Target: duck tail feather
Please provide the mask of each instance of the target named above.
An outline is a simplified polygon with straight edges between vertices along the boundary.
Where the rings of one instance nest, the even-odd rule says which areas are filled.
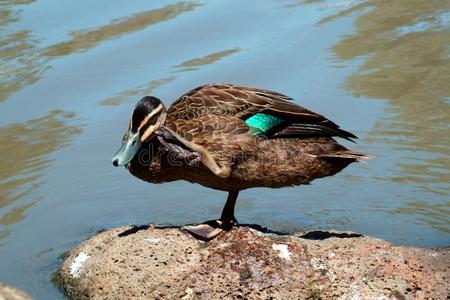
[[[346,159],[351,159],[359,162],[363,162],[366,160],[372,159],[375,157],[373,156],[362,153],[351,151],[345,150],[347,151],[341,151],[317,155],[317,157],[325,159],[329,158]]]

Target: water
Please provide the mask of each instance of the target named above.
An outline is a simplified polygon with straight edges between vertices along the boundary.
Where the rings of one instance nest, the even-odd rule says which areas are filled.
[[[183,182],[152,185],[139,181],[124,170],[113,168],[109,160],[119,144],[133,105],[143,95],[154,94],[168,105],[184,92],[204,83],[227,82],[276,90],[295,98],[297,103],[323,114],[360,137],[358,145],[343,143],[352,149],[375,155],[376,159],[364,164],[354,164],[335,176],[315,181],[312,185],[274,190],[256,189],[242,192],[237,205],[237,218],[243,223],[256,223],[278,230],[293,231],[308,228],[334,228],[354,231],[385,239],[395,244],[430,247],[450,245],[449,157],[450,135],[450,4],[446,1],[354,1],[350,0],[332,1],[128,1],[124,4],[110,1],[58,1],[6,0],[1,2],[0,27],[1,88],[0,95],[0,281],[25,289],[37,299],[57,299],[63,297],[49,279],[61,262],[59,255],[99,230],[127,224],[180,224],[197,222],[218,217],[227,194]]]

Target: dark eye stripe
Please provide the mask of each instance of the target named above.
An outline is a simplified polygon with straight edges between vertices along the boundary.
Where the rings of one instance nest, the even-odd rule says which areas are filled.
[[[150,124],[152,125],[156,124],[159,114],[152,116],[149,121]]]

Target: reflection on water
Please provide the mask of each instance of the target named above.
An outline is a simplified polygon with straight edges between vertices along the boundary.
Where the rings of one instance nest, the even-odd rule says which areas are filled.
[[[150,95],[153,91],[157,89],[161,86],[170,82],[175,79],[175,75],[158,80],[152,80],[147,84],[132,88],[120,93],[119,95],[111,97],[107,99],[100,101],[100,104],[108,106],[112,106],[119,105],[126,102],[130,100],[136,101],[136,96]]]
[[[445,201],[441,203],[431,203],[424,201],[412,201],[403,207],[395,210],[390,213],[395,214],[403,214],[412,215],[416,216],[417,220],[423,222],[440,231],[450,233],[450,218],[449,220],[450,212],[450,201]]]
[[[15,0],[4,0],[0,2],[0,26],[5,26],[12,22],[16,21],[19,17],[18,16],[15,5],[20,4],[28,4],[32,2],[34,2],[34,0],[25,0],[21,1]]]
[[[68,41],[50,47],[44,51],[44,55],[49,56],[56,56],[67,55],[76,52],[85,50],[94,47],[101,42],[122,36],[122,35],[140,30],[148,26],[172,19],[185,12],[192,11],[201,4],[190,2],[181,2],[176,4],[166,6],[162,8],[138,13],[130,17],[128,17],[114,21],[110,24],[98,28],[72,33],[72,39]]]
[[[317,21],[317,25],[323,25],[327,23],[330,23],[340,18],[342,18],[348,16],[353,13],[359,11],[364,8],[369,7],[373,4],[369,1],[349,1],[347,2],[343,2],[346,6],[346,8],[335,13],[332,13],[326,17],[322,18],[318,23]]]
[[[24,211],[40,199],[40,196],[33,193],[41,183],[41,177],[44,171],[51,161],[48,155],[60,148],[68,144],[73,136],[81,132],[81,128],[66,123],[74,119],[74,114],[56,110],[50,112],[42,118],[30,120],[22,124],[12,124],[6,127],[0,129],[0,163],[1,167],[0,172],[0,208],[6,208],[6,213],[0,216],[0,225],[2,225],[0,233],[0,237],[5,237],[9,229],[4,226],[10,225],[23,219]],[[32,200],[27,203],[13,207],[9,207],[27,196],[30,196]]]
[[[26,30],[4,33],[3,27],[15,22],[18,18],[18,12],[13,10],[16,7],[12,4],[26,4],[33,1],[3,1],[0,5],[0,33],[2,33],[2,37],[0,40],[0,58],[2,65],[0,72],[0,78],[2,79],[0,83],[0,102],[5,100],[11,94],[26,85],[34,83],[38,80],[40,75],[45,69],[44,62],[37,51],[36,44],[38,43],[32,39],[31,32]]]
[[[343,1],[327,0],[329,1],[321,0],[298,0],[285,5],[284,4],[284,8],[298,8],[307,4],[317,3],[321,10],[326,14],[316,25],[322,25],[328,23],[347,16],[354,12],[358,11],[363,8],[370,6],[370,1],[362,0],[351,0]]]
[[[383,176],[384,180],[402,183],[414,183],[419,189],[430,192],[438,196],[449,195],[450,169],[450,106],[446,99],[450,94],[450,63],[448,52],[450,41],[450,15],[448,11],[450,7],[448,1],[417,1],[402,0],[398,1],[370,1],[370,11],[361,15],[355,23],[357,32],[345,37],[332,48],[336,59],[342,61],[363,57],[368,58],[356,73],[350,76],[344,86],[354,94],[373,98],[389,100],[392,106],[385,119],[376,125],[366,142],[374,144],[390,144],[392,149],[405,153],[394,162],[401,170],[396,175]],[[424,216],[423,221],[439,229],[449,231],[448,222],[450,203],[446,201],[436,204],[431,204],[429,199],[413,200],[406,208],[395,211],[399,213],[416,213]],[[352,11],[366,7],[366,3],[353,7]],[[435,221],[439,223],[446,226],[438,226]]]
[[[191,59],[173,67],[179,69],[179,71],[187,71],[196,70],[201,66],[214,63],[219,60],[223,58],[231,55],[242,50],[243,49],[237,48],[232,48],[234,49],[230,49],[213,53],[209,55],[203,57]]]
[[[33,205],[36,201],[34,201],[27,204],[16,207],[12,209],[7,213],[0,218],[0,225],[10,225],[20,221],[24,219],[25,218],[24,213],[27,209]]]
[[[118,20],[114,20],[109,24],[96,28],[78,31],[71,34],[72,38],[70,40],[42,49],[39,48],[39,42],[33,38],[31,31],[27,30],[17,31],[12,32],[5,36],[0,41],[0,58],[2,62],[2,67],[0,71],[0,78],[2,78],[0,85],[0,102],[4,100],[10,95],[25,86],[36,82],[42,75],[44,71],[50,67],[48,63],[49,58],[57,56],[69,55],[78,52],[85,51],[96,46],[104,41],[114,39],[129,33],[138,31],[155,24],[172,19],[185,12],[191,11],[201,5],[193,2],[181,2],[174,4],[165,6],[161,8],[142,12]],[[0,15],[0,28],[5,26],[19,19],[19,12],[11,10],[16,7],[11,4],[26,4],[34,1],[8,1],[5,3],[1,2],[2,8]]]
[[[129,89],[120,93],[120,94],[101,101],[100,100],[100,104],[108,106],[114,106],[119,105],[128,101],[136,101],[136,97],[140,97],[144,95],[150,95],[153,91],[157,89],[163,85],[168,84],[176,78],[173,74],[168,77],[157,80],[152,80],[148,83],[134,88]],[[178,69],[178,71],[190,71],[197,70],[201,66],[212,64],[223,58],[231,55],[242,50],[239,48],[234,48],[217,52],[211,54],[203,57],[191,59],[173,67],[174,68]]]
[[[284,5],[285,8],[295,8],[307,4],[319,2],[322,0],[296,0]]]
[[[4,39],[0,41],[0,58],[2,61],[2,67],[0,71],[0,76],[2,79],[0,89],[0,101],[5,100],[9,95],[22,88],[23,86],[31,84],[37,81],[42,73],[46,69],[45,62],[40,56],[35,47],[35,43],[31,39],[29,31],[22,31],[20,32],[12,33]]]

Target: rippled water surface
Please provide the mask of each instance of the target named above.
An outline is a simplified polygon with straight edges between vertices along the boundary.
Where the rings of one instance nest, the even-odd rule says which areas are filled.
[[[185,91],[205,83],[227,82],[275,90],[295,98],[296,103],[323,114],[360,137],[357,145],[342,142],[353,149],[374,155],[376,159],[364,164],[354,164],[335,176],[315,181],[311,185],[274,190],[256,189],[242,192],[237,205],[237,218],[243,223],[257,223],[276,230],[293,231],[308,228],[334,228],[354,231],[385,239],[394,243],[429,247],[450,245],[450,3],[442,0],[373,0],[305,1],[285,0],[263,1],[60,1],[6,0],[0,2],[0,281],[25,289],[37,299],[57,299],[62,296],[51,282],[51,274],[58,268],[60,254],[102,229],[128,224],[179,224],[199,222],[218,217],[227,194],[184,182],[151,185],[134,178],[123,169],[112,168],[110,159],[119,144],[133,105],[143,95],[154,94],[168,105]]]

